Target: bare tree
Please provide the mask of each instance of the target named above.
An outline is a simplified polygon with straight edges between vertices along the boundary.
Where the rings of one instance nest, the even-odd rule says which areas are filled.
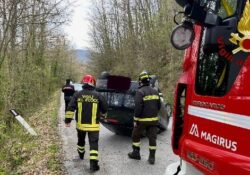
[[[94,4],[95,8],[92,18],[92,32],[91,37],[93,42],[94,48],[92,51],[91,64],[91,68],[97,75],[102,71],[107,70],[113,73],[127,75],[135,78],[138,73],[143,70],[147,70],[158,75],[165,80],[163,85],[165,93],[169,89],[173,89],[175,78],[173,75],[177,74],[180,66],[180,60],[172,57],[181,54],[172,49],[169,36],[173,26],[173,16],[177,7],[173,2],[175,1],[155,0],[96,0]],[[172,83],[170,87],[168,83]]]

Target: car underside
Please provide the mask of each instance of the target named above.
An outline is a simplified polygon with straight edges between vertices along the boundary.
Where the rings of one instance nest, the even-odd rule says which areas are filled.
[[[121,135],[131,135],[133,128],[134,107],[135,107],[134,99],[135,93],[139,86],[137,81],[132,81],[129,77],[110,75],[107,77],[102,79],[98,79],[97,82],[96,90],[102,94],[106,98],[108,105],[108,111],[107,116],[100,119],[101,124],[112,132]],[[164,103],[163,99],[161,99],[161,108],[158,117],[159,117],[158,128],[158,133],[167,130],[169,119],[171,115],[171,108],[169,104]],[[154,88],[159,88],[154,85],[158,85],[158,81],[155,76],[151,84]]]

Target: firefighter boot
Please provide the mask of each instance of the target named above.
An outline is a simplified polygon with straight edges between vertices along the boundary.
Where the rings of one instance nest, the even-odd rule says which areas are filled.
[[[84,153],[86,152],[81,152],[78,150],[79,157],[82,161],[84,158]]]
[[[149,164],[154,164],[155,162],[155,150],[150,150],[150,152],[148,160]]]
[[[98,171],[100,168],[98,164],[98,161],[96,160],[90,160],[90,171],[93,172]]]
[[[132,159],[140,160],[141,159],[140,152],[140,148],[138,147],[133,146],[133,151],[129,153],[128,152],[128,157]]]

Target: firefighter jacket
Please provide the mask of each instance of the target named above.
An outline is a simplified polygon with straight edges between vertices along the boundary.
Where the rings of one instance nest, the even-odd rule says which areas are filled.
[[[75,92],[74,86],[70,84],[66,84],[62,87],[62,91],[64,94],[64,99],[69,101]]]
[[[86,86],[84,89],[74,94],[73,98],[72,99],[69,104],[68,108],[65,115],[65,123],[70,123],[74,116],[74,111],[76,111],[75,116],[77,129],[84,131],[99,131],[100,128],[99,123],[100,116],[101,114],[105,114],[107,111],[107,103],[103,96],[99,93],[94,90],[95,89],[90,87],[86,88]]]
[[[134,121],[144,122],[148,122],[157,123],[158,119],[158,116],[157,116],[161,106],[159,94],[157,90],[149,86],[141,86],[137,91],[135,97],[135,114]]]

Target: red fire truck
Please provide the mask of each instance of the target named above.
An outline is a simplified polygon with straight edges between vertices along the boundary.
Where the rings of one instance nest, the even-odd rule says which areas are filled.
[[[179,14],[185,14],[182,22],[173,31],[171,41],[175,48],[180,49],[185,49],[183,68],[183,72],[178,81],[175,94],[173,117],[172,138],[172,148],[175,154],[180,157],[180,162],[169,165],[166,170],[166,175],[195,175],[199,174],[216,175],[250,175],[250,4],[249,0],[175,0],[178,4],[184,7],[184,11]]]

